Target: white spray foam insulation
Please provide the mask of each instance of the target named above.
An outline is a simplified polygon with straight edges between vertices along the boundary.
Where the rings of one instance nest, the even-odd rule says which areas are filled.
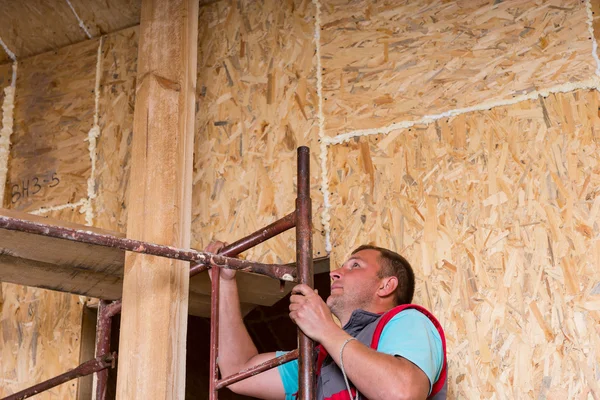
[[[86,139],[88,142],[88,148],[90,156],[91,168],[90,176],[87,182],[87,202],[83,205],[82,212],[85,212],[86,225],[93,226],[94,214],[93,206],[92,202],[97,196],[95,185],[97,153],[97,139],[101,133],[99,122],[100,83],[102,71],[102,55],[103,37],[101,37],[99,41],[97,53],[96,75],[95,80],[95,87],[94,91],[95,95],[95,108],[92,127],[89,131]]]
[[[15,55],[8,47],[3,41],[0,37],[0,44],[7,54],[12,61],[16,61],[16,57]]]
[[[71,3],[70,0],[66,0],[66,1],[73,13],[77,20],[80,27],[85,33],[90,40],[92,37],[92,36],[85,25],[82,19],[81,19]]]
[[[59,211],[67,209],[72,209],[83,208],[79,211],[82,213],[84,212],[83,207],[85,207],[88,201],[89,200],[85,198],[81,198],[78,202],[74,203],[69,203],[55,206],[47,207],[42,207],[33,211],[29,212],[30,214],[37,215],[42,215],[54,211]]]
[[[16,86],[16,78],[17,64],[16,60],[13,64],[13,71],[11,85],[4,88],[4,98],[2,106],[3,115],[2,120],[2,127],[0,130],[0,207],[4,202],[5,188],[8,171],[8,164],[11,144],[10,139],[13,133],[14,119],[14,110]]]
[[[592,40],[592,55],[596,63],[596,70],[595,72],[597,76],[600,76],[600,59],[598,55],[598,46],[597,41],[594,34],[593,25],[593,13],[592,9],[591,0],[586,0],[587,22],[591,40]]]

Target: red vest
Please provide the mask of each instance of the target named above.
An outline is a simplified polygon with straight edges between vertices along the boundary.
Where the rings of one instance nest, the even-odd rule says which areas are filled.
[[[427,399],[440,400],[446,399],[447,385],[447,365],[445,336],[441,325],[429,311],[419,305],[408,304],[398,306],[381,315],[370,313],[359,309],[353,313],[350,320],[343,329],[362,343],[376,350],[378,345],[381,334],[386,324],[397,314],[407,309],[415,309],[427,316],[432,322],[440,334],[444,357],[442,370],[438,379],[432,386],[432,390]],[[334,362],[324,363],[328,355],[323,346],[319,345],[317,349],[318,353],[316,366],[317,382],[317,400],[351,400],[343,378],[342,372]],[[356,396],[356,389],[351,386],[352,394]],[[367,400],[361,394],[360,399]]]

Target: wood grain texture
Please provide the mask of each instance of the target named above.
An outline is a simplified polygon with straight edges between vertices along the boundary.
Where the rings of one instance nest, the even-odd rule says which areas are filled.
[[[66,0],[29,0],[24,2],[12,1],[6,1],[2,3],[2,12],[0,16],[0,36],[7,46],[16,56],[18,60],[24,60],[32,56],[55,50],[85,41],[89,39]],[[69,0],[88,33],[94,38],[139,24],[140,8],[141,0]],[[0,47],[0,64],[11,61],[7,53]]]
[[[88,132],[93,125],[95,73],[99,40],[92,40],[31,58],[19,63],[14,114],[15,123],[10,156],[7,190],[4,207],[28,211],[75,202],[87,197],[87,180],[90,174],[90,160],[87,140]],[[21,192],[20,196],[12,196],[16,192]]]
[[[578,91],[456,117],[425,126],[360,139],[332,147],[329,174],[332,196],[332,266],[339,262],[354,248],[363,243],[374,243],[403,253],[414,267],[417,277],[416,302],[434,311],[445,329],[448,347],[450,398],[492,398],[553,399],[599,397],[594,370],[600,359],[598,343],[600,284],[600,247],[597,240],[600,184],[598,143],[600,98],[596,91]]]
[[[79,26],[76,18],[66,1],[62,0],[32,0],[27,2],[7,1],[3,2],[0,17],[0,36],[9,49],[16,55],[18,59],[22,59],[52,50],[56,50],[71,44],[81,42],[88,39],[85,33]]]
[[[101,1],[89,0],[70,0],[73,7],[83,22],[90,34],[94,37],[116,32],[139,24],[141,0],[105,0]]]
[[[314,250],[316,255],[324,255],[324,243],[319,218],[322,202],[319,187],[320,168],[319,155],[314,33],[314,6],[309,0],[287,2],[269,1],[218,2],[200,8],[198,76],[193,206],[193,229],[192,246],[202,249],[212,238],[231,242],[265,226],[294,210],[296,193],[296,147],[303,145],[311,146],[311,194],[313,198]],[[295,259],[295,234],[288,232],[250,250],[244,255],[249,259],[271,262],[289,262]]]
[[[0,286],[0,365],[0,396],[4,397],[62,373],[79,365],[79,361],[82,300],[79,296],[73,296],[68,294],[16,285],[2,282]],[[71,381],[58,386],[50,391],[40,394],[36,398],[41,400],[76,399],[78,381]]]
[[[322,53],[324,110],[327,135],[332,136],[357,129],[382,127],[394,123],[496,100],[510,99],[515,95],[591,77],[596,67],[592,54],[585,2],[577,0],[543,1],[530,0],[490,1],[436,1],[428,0],[385,2],[333,0],[322,0]]]
[[[97,143],[97,154],[95,184],[97,197],[92,202],[95,216],[94,225],[102,228],[125,233],[127,224],[127,202],[129,191],[130,166],[137,65],[138,37],[139,27],[134,27],[106,36],[103,42],[102,73],[100,81],[99,122],[101,133]]]
[[[143,0],[142,5],[138,58],[136,99],[134,117],[130,188],[128,207],[127,237],[185,248],[190,246],[195,93],[197,70],[198,4],[196,0],[181,0],[165,2],[161,0]],[[183,399],[185,394],[185,359],[189,280],[189,263],[174,260],[131,253],[127,253],[125,261],[120,338],[120,353],[117,386],[117,399]]]

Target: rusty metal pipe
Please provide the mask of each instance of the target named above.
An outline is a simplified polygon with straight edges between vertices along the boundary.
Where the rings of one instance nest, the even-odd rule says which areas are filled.
[[[67,372],[14,394],[7,396],[1,400],[20,400],[25,399],[57,386],[73,379],[88,375],[114,366],[116,358],[116,353],[105,354],[94,359],[90,360]]]
[[[296,349],[283,355],[264,362],[255,366],[239,372],[233,375],[222,379],[217,382],[216,389],[221,389],[242,380],[256,375],[267,370],[274,368],[298,358],[298,349]]]
[[[296,214],[293,212],[265,227],[223,248],[219,253],[219,254],[224,256],[233,257],[271,238],[292,228],[296,225]],[[190,278],[208,269],[208,266],[204,264],[195,264],[190,269]]]
[[[5,229],[18,231],[101,246],[117,248],[138,253],[147,254],[209,265],[214,264],[224,268],[240,270],[269,276],[275,279],[294,281],[296,274],[295,269],[276,264],[265,264],[197,251],[192,249],[188,250],[125,238],[120,238],[105,234],[100,234],[88,231],[43,224],[11,217],[0,216],[0,229]]]
[[[112,317],[120,313],[121,312],[122,304],[121,299],[108,303],[109,302],[105,302],[107,303],[104,307],[104,312],[107,318],[108,317]]]
[[[297,215],[296,234],[296,254],[299,282],[314,288],[312,245],[312,229],[310,187],[310,152],[308,147],[298,147],[297,188],[296,211]],[[314,400],[316,396],[315,387],[314,342],[298,328],[299,354],[299,385],[298,400]]]
[[[111,341],[112,318],[107,309],[111,304],[115,304],[104,300],[100,300],[98,308],[98,313],[96,333],[96,338],[95,357],[110,353]],[[95,400],[105,400],[108,380],[108,370],[104,369],[96,372],[96,395]]]
[[[219,339],[219,302],[220,278],[221,268],[213,268],[212,272],[211,293],[211,321],[210,344],[211,342],[209,366],[210,364],[209,399],[210,400],[217,400],[218,396],[216,385],[219,378],[219,371],[217,361],[218,357]]]

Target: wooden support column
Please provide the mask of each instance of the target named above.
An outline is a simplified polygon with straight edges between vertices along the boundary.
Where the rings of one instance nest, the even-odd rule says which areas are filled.
[[[198,0],[142,0],[132,156],[127,236],[135,239],[186,248],[190,246],[191,222],[191,201],[195,95],[197,67],[197,42]],[[128,253],[125,260],[117,390],[117,400],[145,399],[184,399],[185,387],[185,356],[188,304],[189,264],[164,258]]]

